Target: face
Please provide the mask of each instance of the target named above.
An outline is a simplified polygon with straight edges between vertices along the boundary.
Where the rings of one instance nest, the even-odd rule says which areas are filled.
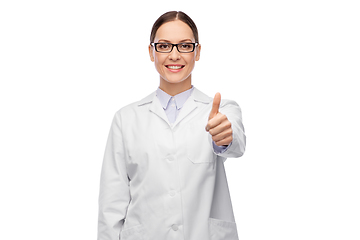
[[[191,84],[191,73],[195,65],[195,61],[198,61],[200,57],[200,50],[201,46],[199,44],[193,52],[187,53],[179,53],[176,47],[169,53],[164,53],[156,52],[154,47],[149,46],[149,50],[150,58],[155,64],[156,70],[159,72],[161,81],[165,81],[168,83],[181,83],[184,81],[189,81]],[[155,35],[154,43],[163,42],[167,42],[175,44],[185,42],[190,42],[194,43],[195,41],[191,28],[185,23],[179,20],[168,22],[160,26]]]

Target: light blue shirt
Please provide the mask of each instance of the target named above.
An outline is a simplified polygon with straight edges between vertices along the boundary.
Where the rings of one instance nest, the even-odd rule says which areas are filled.
[[[172,96],[168,94],[159,88],[156,91],[156,95],[158,98],[167,116],[170,123],[174,123],[181,109],[191,94],[194,88],[193,84],[191,88],[191,89],[185,91],[178,94],[174,96]],[[213,146],[216,153],[221,153],[225,152],[227,148],[231,145],[231,143],[227,146],[218,146],[213,142]]]

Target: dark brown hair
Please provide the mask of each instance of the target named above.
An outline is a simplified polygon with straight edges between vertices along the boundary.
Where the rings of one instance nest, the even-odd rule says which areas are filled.
[[[155,22],[152,28],[150,38],[150,44],[154,41],[156,33],[160,26],[164,24],[165,23],[170,22],[175,20],[179,20],[187,24],[191,29],[193,33],[196,42],[198,43],[198,31],[196,26],[192,19],[187,15],[183,12],[179,11],[169,11],[160,16]]]

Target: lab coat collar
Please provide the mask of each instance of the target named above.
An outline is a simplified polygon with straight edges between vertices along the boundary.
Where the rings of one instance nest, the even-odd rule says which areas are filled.
[[[213,99],[203,93],[195,87],[194,88],[190,97],[189,98],[189,99],[193,98],[191,99],[198,102],[206,103],[210,103],[212,100]],[[153,102],[156,96],[156,91],[153,92],[141,100],[139,101],[138,106],[140,106],[149,103]]]
[[[168,107],[170,99],[173,98],[177,109],[181,109],[188,98],[191,94],[194,88],[193,84],[190,89],[187,90],[177,94],[174,96],[172,96],[167,93],[161,89],[159,87],[156,91],[156,94],[164,110]]]
[[[146,97],[139,101],[138,106],[140,107],[150,103],[149,110],[157,115],[165,121],[171,126],[174,127],[189,114],[195,109],[197,108],[198,104],[197,102],[199,102],[207,104],[211,102],[212,98],[209,97],[196,88],[194,87],[192,93],[187,100],[179,113],[179,114],[174,124],[170,124],[163,108],[162,107],[160,102],[156,95],[156,91],[153,92]]]

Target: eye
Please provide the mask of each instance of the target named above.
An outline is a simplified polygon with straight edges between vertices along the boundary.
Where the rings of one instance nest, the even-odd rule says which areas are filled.
[[[170,49],[170,45],[166,43],[161,43],[157,44],[157,49],[162,50],[166,50]]]
[[[188,43],[184,43],[180,45],[181,50],[192,50],[193,46],[193,45]]]

